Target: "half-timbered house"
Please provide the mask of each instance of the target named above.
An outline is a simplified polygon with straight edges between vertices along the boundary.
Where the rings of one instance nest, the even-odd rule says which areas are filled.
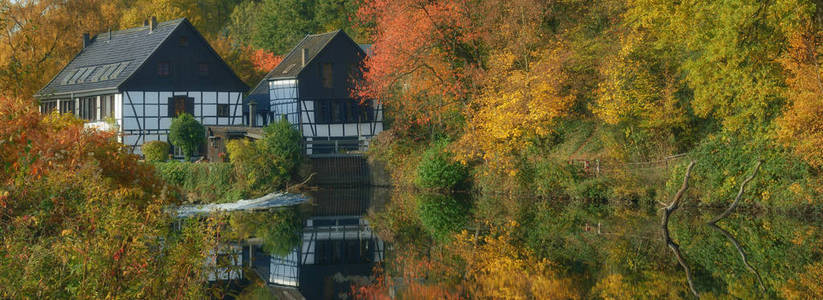
[[[114,126],[121,133],[122,142],[139,154],[141,145],[149,141],[157,140],[166,141],[172,118],[184,112],[191,114],[204,125],[243,125],[242,98],[248,88],[236,75],[195,28],[185,18],[159,23],[152,18],[141,27],[103,33],[90,37],[87,33],[83,38],[83,50],[34,96],[39,100],[41,111],[45,113],[56,110],[62,113],[72,113],[88,121],[87,127],[110,128]]]
[[[332,153],[359,149],[367,145],[369,140],[383,129],[381,104],[373,100],[363,100],[352,97],[354,82],[361,77],[361,62],[366,57],[368,48],[355,42],[341,30],[327,33],[308,35],[297,44],[271,72],[259,83],[245,100],[244,110],[246,117],[251,110],[253,118],[244,118],[254,126],[260,126],[284,117],[302,133],[306,146],[307,154]]]

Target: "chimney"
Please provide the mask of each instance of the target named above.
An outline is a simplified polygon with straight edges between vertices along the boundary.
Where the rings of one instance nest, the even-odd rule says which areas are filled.
[[[112,38],[112,34],[111,27],[109,27],[108,30],[108,40],[110,41]]]
[[[152,16],[149,22],[149,34],[150,32],[151,34],[156,27],[157,23],[156,17],[154,16]]]
[[[90,35],[87,31],[87,33],[83,33],[83,49],[85,49],[90,43]]]
[[[307,62],[308,56],[308,49],[304,48],[302,50],[302,67],[305,67]]]

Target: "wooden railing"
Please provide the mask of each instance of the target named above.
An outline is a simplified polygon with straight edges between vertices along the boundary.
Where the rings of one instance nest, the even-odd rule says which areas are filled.
[[[642,162],[630,162],[626,163],[618,162],[610,162],[602,161],[599,159],[569,159],[567,164],[580,166],[581,170],[588,175],[594,176],[598,176],[605,172],[609,172],[617,170],[643,170],[668,168],[673,165],[679,160],[687,156],[687,153],[680,153],[682,154],[671,155],[658,160]]]

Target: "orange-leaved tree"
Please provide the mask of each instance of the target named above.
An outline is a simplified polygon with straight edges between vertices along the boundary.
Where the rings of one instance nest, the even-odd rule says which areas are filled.
[[[823,34],[820,27],[823,23],[818,16],[817,18],[808,18],[805,23],[791,31],[790,45],[781,61],[789,74],[787,78],[789,104],[787,109],[778,121],[780,127],[778,134],[782,141],[793,148],[796,154],[803,158],[811,164],[818,167],[823,166],[823,100],[823,66]],[[818,11],[823,11],[823,7],[817,7]]]
[[[42,117],[31,100],[2,97],[0,101],[0,231],[2,235],[0,248],[0,298],[178,298],[203,296],[203,261],[213,245],[212,227],[198,223],[187,226],[182,233],[171,233],[169,224],[173,221],[166,210],[175,201],[164,194],[165,187],[154,177],[152,168],[141,163],[118,142],[114,134],[84,128],[82,121],[68,115],[53,114]]]
[[[381,100],[393,113],[395,128],[402,131],[416,125],[432,126],[443,129],[454,127],[454,122],[467,98],[473,91],[472,78],[478,66],[481,51],[479,47],[472,10],[472,2],[458,0],[428,1],[368,0],[360,8],[358,14],[363,23],[375,24],[371,33],[373,44],[364,63],[364,81],[359,84],[355,94],[361,98]]]

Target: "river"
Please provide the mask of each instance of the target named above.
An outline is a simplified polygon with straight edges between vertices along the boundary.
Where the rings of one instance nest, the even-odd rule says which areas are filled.
[[[540,201],[539,209],[521,212],[521,219],[528,220],[515,234],[518,244],[531,250],[534,256],[549,261],[556,273],[565,278],[579,296],[586,299],[679,298],[710,297],[754,299],[791,297],[793,291],[809,287],[803,281],[818,274],[822,255],[823,225],[818,217],[763,212],[740,208],[713,226],[706,223],[720,214],[719,210],[699,210],[687,205],[671,214],[667,228],[673,247],[665,242],[661,220],[664,211],[655,208],[621,208],[575,203],[555,203],[534,199],[516,199],[514,201]],[[394,210],[393,206],[419,202],[423,196],[414,192],[369,187],[365,188],[321,188],[306,193],[312,200],[293,209],[298,217],[299,238],[290,250],[277,255],[266,244],[266,234],[245,234],[247,238],[231,244],[220,257],[234,259],[236,267],[220,269],[225,274],[212,277],[214,286],[229,292],[225,298],[290,299],[351,299],[352,286],[368,284],[373,280],[372,271],[376,265],[385,265],[387,270],[396,269],[405,262],[392,253],[403,249],[424,249],[434,242],[413,218],[401,224],[386,224],[386,210]],[[468,199],[471,214],[483,213],[487,199]],[[488,233],[487,225],[469,222],[461,225],[470,232]],[[265,220],[247,226],[268,226]],[[373,228],[373,218],[377,226],[394,228]]]

